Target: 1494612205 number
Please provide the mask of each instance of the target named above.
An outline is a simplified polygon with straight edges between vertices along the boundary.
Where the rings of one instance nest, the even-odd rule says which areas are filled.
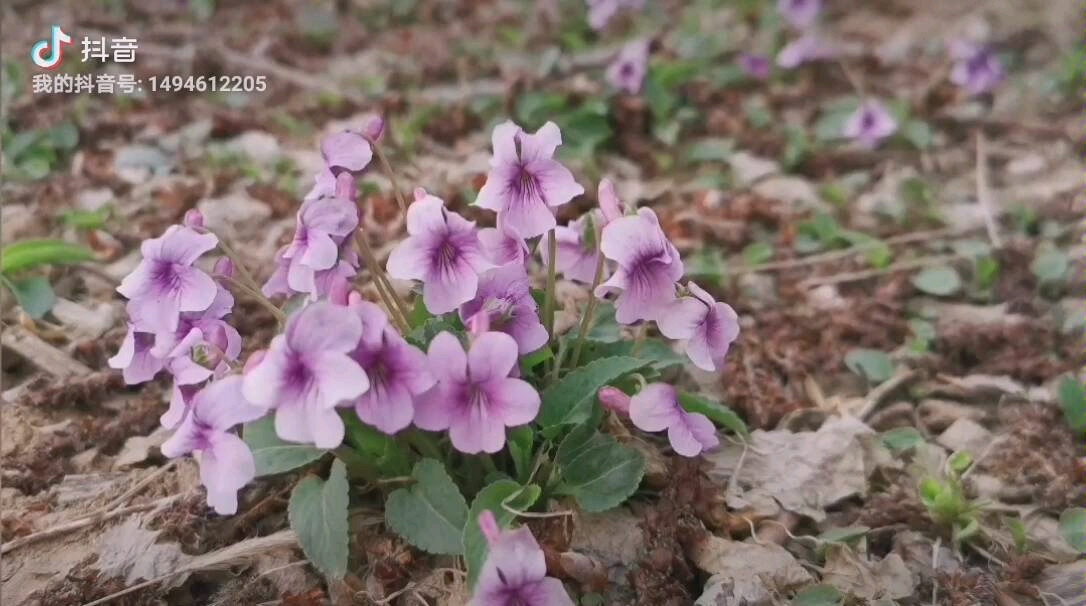
[[[150,92],[262,92],[267,89],[267,76],[263,75],[253,76],[198,76],[161,75],[149,77]]]

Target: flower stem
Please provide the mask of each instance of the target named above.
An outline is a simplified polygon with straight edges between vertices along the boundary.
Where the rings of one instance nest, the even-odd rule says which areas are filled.
[[[241,291],[251,296],[252,298],[265,307],[276,317],[280,325],[285,324],[287,318],[285,312],[276,306],[261,293],[242,282],[232,278],[223,276],[224,278]]]
[[[601,282],[604,268],[604,259],[603,255],[597,252],[598,257],[592,284],[589,291],[589,300],[579,328],[578,337],[571,359],[571,366],[575,368],[579,360],[588,333],[594,320],[594,315],[599,302],[594,292]]]
[[[556,301],[555,302],[556,262],[557,247],[556,238],[556,230],[552,228],[547,235],[549,248],[548,253],[548,266],[544,306],[544,311],[545,327],[552,340],[554,337],[554,324]]]
[[[409,330],[406,316],[395,292],[385,278],[384,273],[375,259],[372,251],[366,242],[363,234],[360,229],[355,235],[355,239],[359,252],[371,275],[376,289],[383,302],[388,309],[391,319],[396,323],[402,334],[406,334]]]
[[[407,203],[403,193],[400,189],[396,175],[389,162],[386,156],[379,145],[378,142],[367,137],[374,155],[378,160],[381,165],[381,169],[389,179],[396,199],[401,211],[406,214],[407,208]]]
[[[638,355],[643,344],[647,337],[648,327],[648,323],[642,322],[638,329],[632,353],[633,357]]]
[[[223,254],[232,261],[237,271],[244,281],[246,286],[253,290],[259,291],[259,286],[252,274],[248,271],[237,252],[233,250],[223,237],[210,230],[207,230],[218,238],[218,245]]]

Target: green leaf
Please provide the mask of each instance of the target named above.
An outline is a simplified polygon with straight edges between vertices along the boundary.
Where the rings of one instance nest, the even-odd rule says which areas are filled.
[[[844,361],[849,370],[875,384],[882,383],[891,377],[894,372],[894,363],[887,353],[876,350],[860,348],[856,348],[847,353]]]
[[[839,140],[844,138],[843,131],[845,122],[858,106],[858,102],[854,102],[849,106],[845,106],[831,110],[826,112],[819,118],[814,127],[814,140],[825,143]]]
[[[1021,519],[1014,517],[1005,517],[1004,521],[1014,541],[1016,550],[1020,553],[1026,553],[1029,547],[1029,536],[1028,531]]]
[[[422,296],[417,296],[414,306],[408,315],[408,324],[411,329],[417,329],[422,326],[428,321],[434,317],[426,307]]]
[[[744,248],[742,255],[746,264],[753,267],[764,263],[772,259],[774,252],[773,246],[763,241],[760,241],[752,243]]]
[[[437,334],[447,331],[455,335],[459,334],[462,327],[457,316],[453,316],[448,318],[443,316],[433,316],[425,320],[422,325],[414,329],[406,336],[406,340],[413,345],[425,351],[428,349],[429,344]]]
[[[807,587],[797,592],[791,601],[792,606],[839,606],[843,603],[844,597],[840,591],[834,586],[827,584],[820,584]]]
[[[716,424],[741,436],[747,436],[749,432],[745,422],[731,409],[719,403],[694,394],[679,392],[679,402],[683,409],[691,413],[699,413],[704,415]]]
[[[949,296],[959,291],[962,284],[958,272],[952,267],[944,265],[927,268],[912,278],[912,282],[915,287],[925,293],[937,296]]]
[[[93,211],[71,210],[64,212],[62,216],[63,223],[68,226],[86,230],[101,229],[110,215],[111,211],[108,206],[103,206],[98,209]]]
[[[48,239],[36,239],[16,242],[5,246],[0,252],[0,273],[8,275],[43,265],[73,264],[95,259],[94,255],[87,249],[81,246],[58,240]]]
[[[47,158],[40,154],[35,154],[19,161],[17,167],[23,174],[26,179],[31,180],[38,180],[47,176],[51,170],[52,162]]]
[[[968,451],[960,451],[955,453],[949,458],[947,463],[950,470],[955,474],[959,476],[965,473],[973,463],[973,457]]]
[[[345,425],[345,439],[358,455],[372,464],[381,475],[396,477],[410,474],[411,464],[402,442],[391,436],[385,434],[362,422],[352,410],[348,409],[340,412]]]
[[[347,571],[349,552],[349,527],[348,523],[349,489],[345,464],[337,459],[333,463],[327,481],[315,476],[308,476],[298,483],[292,491],[288,506],[288,519],[308,560],[327,577],[337,579],[344,577]]]
[[[901,132],[902,136],[914,146],[917,150],[926,150],[931,148],[934,142],[935,133],[929,124],[921,120],[914,119],[905,123]]]
[[[45,316],[56,304],[57,298],[48,280],[41,276],[32,276],[21,279],[12,279],[7,282],[19,306],[27,315],[36,320]]]
[[[544,347],[523,357],[519,361],[520,368],[523,374],[527,375],[535,368],[546,361],[554,358],[554,353],[550,347]]]
[[[647,362],[643,359],[625,356],[601,358],[571,372],[543,392],[539,424],[544,428],[549,428],[580,423],[588,419],[598,390],[615,381],[625,374],[646,366]]]
[[[1073,432],[1080,433],[1086,430],[1086,387],[1073,375],[1068,374],[1062,377],[1058,385],[1058,394],[1066,423]]]
[[[600,342],[586,341],[585,354],[581,357],[582,361],[591,361],[599,359],[623,356],[641,359],[643,364],[662,372],[666,369],[687,364],[687,358],[675,352],[670,345],[658,339],[649,338],[642,341],[639,346],[637,342],[629,340],[614,342]],[[571,335],[570,347],[574,344],[577,336]]]
[[[505,507],[520,511],[528,510],[541,496],[541,488],[536,485],[523,486],[511,480],[499,480],[482,489],[475,498],[468,513],[468,522],[464,528],[462,539],[464,548],[464,556],[467,564],[469,588],[474,589],[481,568],[485,562],[488,552],[487,542],[478,525],[479,515],[488,510],[493,513],[500,528],[508,528],[516,516]]]
[[[463,551],[462,534],[468,519],[468,507],[464,498],[441,462],[426,457],[417,462],[411,474],[416,482],[410,487],[398,489],[389,495],[385,507],[385,520],[388,527],[400,535],[411,545],[433,554],[452,555],[461,555]]]
[[[53,148],[67,151],[73,149],[77,146],[79,138],[79,130],[75,125],[69,122],[65,122],[57,125],[48,131],[49,142]]]
[[[620,444],[610,435],[596,432],[593,427],[585,425],[572,430],[558,447],[555,457],[562,478],[556,492],[574,497],[586,512],[600,512],[616,507],[634,493],[639,486],[645,470],[645,460],[639,452]]]
[[[321,458],[327,451],[315,448],[311,445],[281,441],[276,434],[273,417],[268,417],[245,424],[242,430],[242,438],[252,451],[256,466],[256,473],[258,477],[283,473],[309,464]]]
[[[903,451],[914,448],[925,443],[924,437],[917,429],[910,427],[890,429],[880,435],[881,441],[890,449],[896,451]]]
[[[999,262],[992,257],[988,256],[983,256],[975,259],[975,268],[977,285],[982,289],[987,289],[994,286],[999,276],[1000,267]]]
[[[1030,267],[1033,274],[1041,283],[1058,282],[1063,280],[1069,269],[1069,260],[1065,253],[1051,246],[1039,247],[1038,253]]]
[[[726,162],[731,156],[735,147],[735,143],[733,139],[719,138],[707,138],[694,142],[686,151],[685,158],[687,162],[691,163],[708,162]]]

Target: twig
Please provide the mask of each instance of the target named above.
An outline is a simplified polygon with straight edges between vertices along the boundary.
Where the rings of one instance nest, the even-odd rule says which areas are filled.
[[[799,284],[804,288],[810,288],[830,284],[837,284],[858,281],[920,267],[935,265],[962,258],[966,255],[959,254],[950,254],[926,257],[899,262],[887,267],[838,274],[820,278],[807,279]]]
[[[997,249],[1002,248],[1002,243],[999,234],[993,207],[992,195],[988,178],[987,153],[986,139],[982,128],[978,128],[976,132],[976,178],[977,198],[984,215],[985,224],[992,246]]]
[[[913,379],[918,374],[914,371],[908,370],[896,374],[870,391],[865,398],[863,404],[858,412],[856,416],[862,420],[867,421],[871,415],[875,412],[884,399],[901,385]]]
[[[128,514],[161,508],[181,498],[185,494],[178,494],[149,503],[135,505],[106,512],[100,512],[72,521],[49,528],[3,543],[0,547],[0,555],[8,553],[18,548],[50,538],[70,533],[104,521]]]
[[[154,481],[175,467],[178,459],[172,459],[138,482],[129,489],[103,507],[98,513],[104,513],[120,507],[127,501],[148,486]]]

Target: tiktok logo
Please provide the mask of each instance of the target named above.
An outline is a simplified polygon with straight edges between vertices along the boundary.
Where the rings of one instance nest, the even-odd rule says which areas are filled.
[[[60,26],[53,25],[51,29],[51,34],[50,39],[38,41],[31,49],[31,57],[34,64],[42,68],[50,70],[58,67],[62,63],[63,45],[67,45],[72,43],[72,38],[68,34],[64,32]]]

